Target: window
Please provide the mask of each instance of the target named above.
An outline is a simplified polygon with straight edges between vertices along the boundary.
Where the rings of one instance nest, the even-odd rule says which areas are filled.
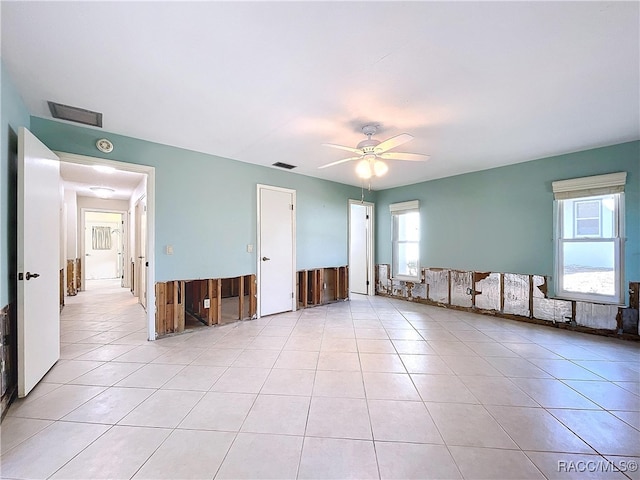
[[[420,243],[420,224],[419,201],[410,201],[401,203],[391,204],[390,209],[392,216],[392,230],[393,234],[392,241],[392,274],[393,278],[419,281],[420,275],[419,249]]]
[[[577,200],[573,202],[575,223],[575,237],[601,237],[601,211],[602,199],[593,199],[591,200]]]
[[[556,240],[555,251],[556,295],[563,298],[592,301],[604,303],[619,303],[623,302],[624,192],[626,173],[620,173],[553,182],[555,201],[555,236]]]

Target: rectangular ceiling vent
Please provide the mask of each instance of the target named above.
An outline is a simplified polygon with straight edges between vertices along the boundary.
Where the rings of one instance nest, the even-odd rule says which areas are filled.
[[[49,108],[52,115],[55,118],[69,121],[102,128],[102,113],[92,111],[48,101]]]
[[[289,170],[296,168],[297,168],[297,166],[284,163],[280,162],[275,162],[277,163],[272,164],[273,166]]]

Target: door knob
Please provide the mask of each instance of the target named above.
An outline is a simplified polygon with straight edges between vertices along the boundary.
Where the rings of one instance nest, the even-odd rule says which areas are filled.
[[[41,275],[37,273],[33,273],[27,272],[25,276],[26,280],[30,280],[32,278],[37,278]]]
[[[271,259],[265,256],[263,258],[262,256],[262,261],[268,261]]]

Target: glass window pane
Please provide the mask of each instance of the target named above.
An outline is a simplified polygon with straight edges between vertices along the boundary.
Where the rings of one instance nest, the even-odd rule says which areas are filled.
[[[419,241],[420,232],[419,227],[420,219],[419,212],[411,212],[398,215],[397,226],[398,226],[397,237],[398,241]]]
[[[397,247],[397,266],[396,275],[417,276],[418,272],[418,260],[419,248],[417,243],[399,243]]]
[[[576,224],[576,234],[579,236],[600,236],[600,220],[597,218],[577,219]]]
[[[611,242],[562,242],[563,260],[562,270],[564,290],[568,292],[583,293],[592,293],[611,296],[615,295],[615,243]]]
[[[600,214],[600,201],[584,201],[582,202],[578,202],[576,206],[576,214],[578,218],[598,218]]]
[[[616,212],[617,204],[616,197],[620,194],[611,194],[562,200],[561,199],[560,204],[563,220],[562,225],[561,238],[569,239],[576,238],[583,238],[586,236],[606,238],[615,238],[617,235]]]

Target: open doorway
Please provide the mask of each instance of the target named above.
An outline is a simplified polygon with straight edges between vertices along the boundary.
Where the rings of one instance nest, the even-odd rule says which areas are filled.
[[[121,287],[125,287],[124,282],[124,260],[126,235],[123,212],[89,211],[84,211],[84,236],[85,282],[87,286],[92,282],[104,280],[112,280],[112,283],[119,281]]]
[[[55,152],[60,156],[65,199],[66,225],[64,225],[67,262],[79,271],[79,287],[73,303],[77,305],[86,289],[102,289],[101,293],[119,295],[123,290],[137,304],[146,319],[147,340],[155,340],[155,298],[153,286],[154,271],[153,258],[154,242],[154,168],[150,167],[59,152]]]
[[[351,293],[370,295],[375,295],[374,284],[374,262],[373,258],[374,246],[374,204],[367,202],[349,200],[349,289]]]

